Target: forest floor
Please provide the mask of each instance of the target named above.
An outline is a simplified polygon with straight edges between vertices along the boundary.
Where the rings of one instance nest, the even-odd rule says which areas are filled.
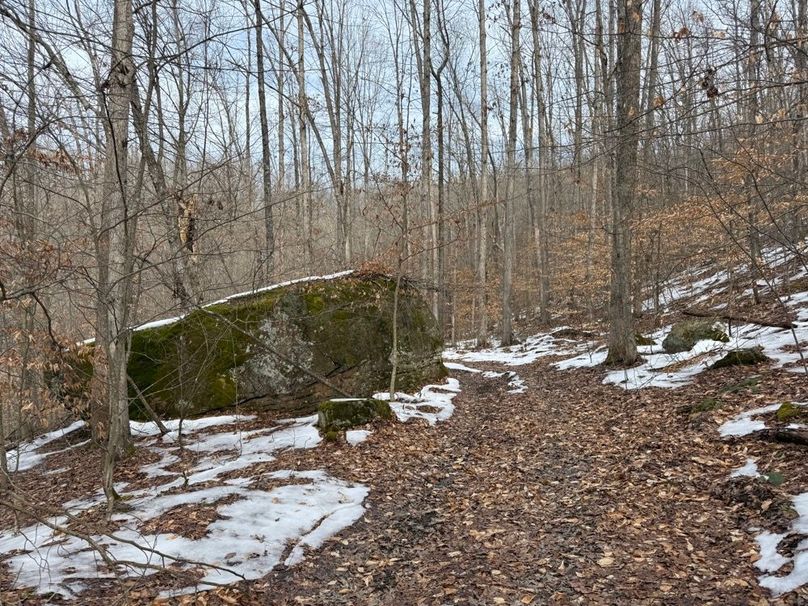
[[[803,377],[780,370],[738,368],[702,373],[693,384],[682,388],[628,391],[603,384],[599,368],[559,372],[545,359],[519,369],[528,391],[509,395],[506,382],[471,374],[463,376],[455,414],[446,422],[417,432],[400,425],[389,426],[356,449],[348,447],[310,451],[338,475],[366,483],[371,487],[365,518],[297,567],[276,571],[249,589],[259,604],[808,604],[806,586],[777,600],[757,583],[758,548],[749,527],[781,528],[790,524],[787,494],[807,485],[808,469],[805,448],[765,443],[750,437],[732,442],[719,438],[718,422],[750,407],[750,402],[806,398],[808,385]],[[750,456],[756,456],[762,468],[778,470],[785,480],[780,486],[728,476]],[[721,404],[715,411],[691,415],[685,409],[707,397],[715,396]]]
[[[118,479],[135,498],[125,525],[104,521],[100,482],[101,450],[83,442],[86,429],[46,443],[26,454],[28,466],[14,480],[43,518],[72,503],[82,503],[69,528],[95,536],[132,527],[164,546],[182,544],[202,562],[218,561],[235,570],[252,569],[252,579],[172,598],[161,596],[193,587],[209,570],[199,565],[172,565],[151,575],[133,573],[117,579],[90,555],[75,563],[85,546],[70,552],[61,536],[41,537],[35,549],[20,550],[7,516],[0,523],[0,605],[71,603],[104,606],[128,604],[494,605],[636,604],[807,605],[808,597],[808,455],[805,445],[771,441],[773,432],[788,425],[777,421],[773,410],[783,402],[800,402],[798,432],[805,432],[808,386],[789,332],[746,325],[736,329],[727,348],[760,342],[774,359],[759,365],[709,369],[724,351],[699,348],[673,359],[648,346],[643,363],[624,371],[604,369],[597,361],[606,354],[595,342],[560,338],[561,332],[535,335],[519,348],[445,353],[452,377],[460,381],[460,393],[451,401],[455,383],[435,387],[448,415],[433,414],[434,426],[422,420],[378,424],[359,444],[321,442],[310,418],[283,423],[271,415],[201,419],[182,449],[151,432],[118,470]],[[326,541],[293,561],[285,556],[305,547],[306,531],[314,533],[333,516],[342,516]],[[799,316],[797,336],[802,348],[808,345],[808,289],[792,299]],[[39,556],[31,584],[14,577],[10,556],[17,567]],[[277,527],[286,532],[296,517],[312,517],[292,534],[271,536]],[[244,548],[239,554],[221,554],[219,538]],[[43,587],[81,591],[75,598],[42,592]],[[298,500],[276,499],[292,492]]]
[[[717,431],[720,423],[757,404],[808,398],[808,383],[799,375],[779,369],[741,367],[704,372],[692,384],[676,389],[627,390],[602,383],[602,368],[557,371],[549,357],[519,368],[527,391],[509,394],[507,378],[457,372],[462,388],[453,417],[432,427],[420,422],[383,424],[361,445],[335,444],[281,453],[267,470],[324,468],[332,475],[369,486],[365,516],[293,567],[280,566],[263,578],[180,598],[181,603],[220,604],[408,604],[808,604],[808,586],[776,599],[758,583],[756,529],[785,530],[793,517],[787,495],[801,491],[808,479],[805,447],[764,442],[754,436],[723,440]],[[172,582],[160,574],[92,588],[82,598],[84,604],[169,603],[155,597]],[[761,468],[778,471],[781,485],[729,475],[749,457],[756,457]],[[698,414],[688,410],[708,397],[716,398],[716,409]],[[182,520],[170,530],[183,535]]]

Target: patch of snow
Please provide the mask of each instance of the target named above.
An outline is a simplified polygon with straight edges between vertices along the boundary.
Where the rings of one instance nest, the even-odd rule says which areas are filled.
[[[757,568],[763,572],[772,573],[776,572],[783,566],[789,562],[789,559],[781,555],[777,550],[778,544],[788,535],[772,533],[767,531],[759,534],[756,538],[760,551],[760,558],[755,564]]]
[[[730,475],[731,478],[740,477],[749,477],[753,478],[760,477],[761,473],[760,475],[755,459],[749,458],[743,466],[732,471]]]
[[[553,355],[561,356],[574,354],[587,348],[587,344],[567,339],[554,337],[554,333],[541,333],[528,338],[523,343],[507,347],[495,347],[471,351],[452,349],[445,351],[443,355],[445,359],[452,361],[471,362],[489,362],[498,363],[509,366],[518,366],[532,363],[542,357]],[[565,327],[560,327],[555,332]]]
[[[772,404],[767,406],[758,408],[748,411],[742,412],[732,419],[722,424],[719,428],[719,434],[723,437],[736,437],[748,435],[761,430],[766,429],[766,425],[762,420],[753,419],[753,417],[768,413],[775,412],[780,406],[780,404]]]
[[[188,434],[217,426],[249,421],[257,418],[253,415],[223,415],[219,416],[214,416],[182,420],[182,428],[183,434]],[[159,427],[153,422],[140,422],[130,421],[130,430],[133,435],[143,437],[160,435]],[[169,435],[179,431],[180,420],[176,419],[162,421],[169,433],[164,439],[164,441],[174,441],[174,436]]]
[[[367,440],[367,439],[372,432],[369,430],[349,430],[345,432],[345,437],[348,444],[355,446]]]
[[[451,417],[454,411],[453,399],[460,391],[459,381],[453,378],[447,378],[445,385],[428,385],[415,395],[396,393],[394,401],[390,401],[390,392],[383,392],[374,394],[373,398],[389,401],[390,407],[396,415],[399,421],[406,422],[412,419],[422,419],[432,426]]]
[[[320,440],[315,416],[284,420],[272,427],[243,431],[228,426],[253,417],[225,416],[184,421],[184,448],[201,455],[195,466],[184,474],[167,469],[179,461],[179,447],[169,442],[174,438],[179,423],[167,422],[170,432],[165,441],[151,424],[134,424],[133,432],[143,447],[160,455],[159,461],[143,466],[141,472],[163,483],[127,493],[125,483],[115,486],[132,510],[112,516],[122,527],[111,535],[92,536],[119,565],[117,571],[108,570],[98,556],[83,540],[65,535],[42,524],[34,524],[15,534],[10,531],[0,532],[0,558],[11,571],[17,587],[34,587],[38,593],[58,592],[67,596],[82,591],[86,579],[148,575],[175,559],[199,563],[205,573],[196,590],[210,589],[213,585],[261,577],[279,563],[299,563],[307,549],[317,548],[328,538],[356,521],[363,513],[368,489],[360,484],[344,482],[320,470],[304,471],[282,470],[263,474],[262,479],[277,480],[283,484],[264,491],[256,486],[256,478],[237,476],[221,481],[222,475],[235,473],[259,462],[272,461],[280,450],[316,447]],[[142,534],[142,524],[160,517],[176,506],[206,504],[217,508],[218,518],[207,526],[205,536],[196,540],[171,534]],[[64,509],[73,516],[104,504],[104,494],[100,490],[92,496],[63,504]],[[34,442],[41,445],[61,436],[47,434]],[[434,394],[457,387],[450,384],[425,391]],[[216,479],[219,484],[199,489],[197,485]],[[52,519],[54,525],[67,524],[67,516]]]
[[[792,366],[801,362],[799,351],[793,351],[794,339],[791,330],[747,324],[732,327],[729,342],[725,343],[709,340],[698,341],[690,351],[673,354],[665,353],[660,346],[640,346],[637,351],[643,357],[643,362],[631,368],[607,371],[604,383],[616,384],[626,389],[639,389],[649,387],[676,388],[689,383],[700,373],[731,351],[743,348],[761,347],[776,367],[786,367],[791,372],[805,373],[802,365]],[[566,370],[600,365],[605,361],[608,350],[604,347],[593,351],[581,352],[577,356],[553,363],[558,370]],[[808,307],[799,310],[798,319],[795,323],[795,332],[800,342],[808,340]],[[653,332],[650,337],[660,344],[671,329],[670,325]],[[724,329],[730,334],[729,328],[725,324]]]
[[[454,370],[476,374],[483,372],[478,369],[467,366],[459,363],[451,362],[444,362],[445,367],[450,370]]]
[[[776,534],[765,532],[758,535],[756,539],[760,547],[761,555],[760,559],[756,565],[761,570],[770,574],[759,577],[759,581],[762,586],[770,590],[775,597],[795,590],[808,583],[808,539],[804,538],[795,547],[792,557],[785,557],[778,552],[777,548],[782,540],[792,535],[808,535],[808,491],[793,498],[793,504],[798,516],[787,533],[783,534]],[[777,576],[773,574],[789,562],[793,565],[790,573],[784,576]]]
[[[17,447],[6,452],[8,466],[9,470],[15,470],[24,471],[35,467],[44,461],[48,456],[74,448],[86,443],[87,441],[73,445],[59,451],[45,452],[38,452],[39,449],[84,427],[87,423],[81,421],[76,421],[65,427],[44,434],[30,441],[19,444]]]
[[[508,372],[509,380],[508,386],[509,388],[508,393],[513,394],[518,394],[527,392],[527,386],[522,378],[515,372]]]
[[[560,370],[568,370],[577,368],[592,367],[602,364],[606,359],[608,351],[604,348],[599,348],[592,351],[585,352],[571,358],[554,363],[555,367]]]

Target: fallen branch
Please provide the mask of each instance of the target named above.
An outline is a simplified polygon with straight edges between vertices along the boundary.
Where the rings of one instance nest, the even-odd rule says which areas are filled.
[[[768,429],[756,433],[762,439],[769,441],[794,444],[808,446],[808,430],[788,429]]]
[[[127,374],[127,380],[133,388],[140,403],[147,414],[157,426],[162,436],[164,436],[169,433],[167,429],[148,402],[140,389],[131,377]]]
[[[719,318],[733,322],[754,324],[762,326],[772,327],[786,329],[791,329],[795,327],[792,322],[774,322],[760,319],[750,318],[750,317],[713,311],[693,310],[683,310],[683,315],[694,317],[709,318]]]

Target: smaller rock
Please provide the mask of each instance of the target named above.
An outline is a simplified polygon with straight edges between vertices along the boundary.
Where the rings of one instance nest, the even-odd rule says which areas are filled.
[[[715,362],[711,367],[712,369],[740,365],[752,365],[767,361],[769,358],[763,354],[763,347],[754,347],[752,348],[742,348],[731,351],[722,358]]]
[[[639,333],[635,333],[635,341],[636,345],[641,346],[651,346],[656,345],[656,341]]]
[[[388,420],[393,418],[392,410],[387,402],[370,398],[347,398],[327,400],[318,405],[318,420],[317,424],[320,431],[327,439],[333,440],[345,430],[357,426],[364,425],[377,419]]]
[[[776,413],[776,417],[779,422],[784,423],[806,420],[808,420],[808,407],[798,405],[791,402],[784,402],[779,408]]]
[[[729,337],[724,331],[717,327],[715,320],[687,320],[674,324],[669,334],[667,335],[662,344],[664,351],[668,353],[678,353],[691,350],[698,341],[703,340],[711,340],[723,342],[729,342]]]

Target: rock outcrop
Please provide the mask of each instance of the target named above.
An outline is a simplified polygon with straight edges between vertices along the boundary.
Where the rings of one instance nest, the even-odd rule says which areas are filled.
[[[389,387],[395,279],[381,275],[351,274],[329,279],[313,279],[270,288],[254,294],[239,295],[191,312],[177,321],[134,331],[128,369],[133,381],[160,417],[197,416],[239,403],[303,413],[315,412],[318,402],[340,395],[318,379],[324,379],[349,395],[364,398]],[[426,302],[415,287],[402,281],[398,305],[398,386],[406,391],[443,378],[447,374],[441,360],[443,343],[439,327]],[[133,393],[132,417],[144,417]],[[84,360],[92,359],[85,351]]]
[[[729,342],[729,337],[725,332],[717,327],[717,323],[712,320],[699,320],[687,320],[674,324],[670,332],[663,341],[662,345],[665,352],[670,353],[678,353],[691,350],[699,340],[712,340],[722,342]]]

